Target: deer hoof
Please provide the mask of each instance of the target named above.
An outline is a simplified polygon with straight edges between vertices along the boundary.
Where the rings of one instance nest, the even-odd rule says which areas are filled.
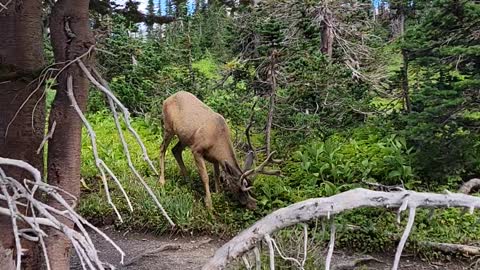
[[[165,185],[165,181],[164,177],[160,177],[159,181],[160,185],[160,186],[164,186]]]
[[[212,203],[211,200],[205,200],[205,204],[207,209],[210,211],[214,210],[213,209]]]

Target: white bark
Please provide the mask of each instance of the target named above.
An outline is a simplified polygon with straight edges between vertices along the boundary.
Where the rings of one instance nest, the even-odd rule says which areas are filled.
[[[47,269],[50,268],[48,255],[42,238],[47,236],[45,232],[45,227],[50,227],[60,231],[70,240],[78,254],[83,265],[87,265],[92,269],[105,269],[104,264],[98,257],[98,253],[85,227],[86,226],[98,233],[108,242],[114,246],[120,254],[122,263],[125,255],[123,251],[107,236],[75,212],[72,207],[57,191],[64,192],[61,190],[42,182],[40,176],[40,172],[28,164],[22,161],[0,157],[0,201],[7,202],[8,208],[0,207],[0,215],[9,216],[12,220],[12,229],[15,235],[17,257],[16,262],[17,270],[21,265],[22,248],[20,238],[23,238],[30,241],[40,241],[47,263]],[[16,166],[25,169],[31,173],[35,181],[24,180],[22,184],[15,179],[7,176],[1,167],[3,165]],[[62,208],[62,210],[53,207],[38,200],[33,194],[37,191],[47,196],[58,202]],[[73,222],[79,231],[69,227],[58,218],[61,216]],[[31,216],[27,216],[19,211],[18,206],[27,207]],[[23,221],[27,226],[27,228],[19,229],[17,221]],[[27,230],[30,234],[26,234]]]
[[[462,185],[458,191],[459,193],[470,194],[472,190],[478,188],[480,185],[480,179],[478,178],[474,178],[466,182]]]
[[[366,207],[375,207],[398,208],[404,205],[405,208],[415,207],[436,208],[458,207],[469,208],[471,212],[476,208],[480,208],[480,198],[463,194],[448,193],[446,194],[424,193],[412,191],[388,192],[373,191],[361,188],[357,188],[330,197],[310,199],[289,206],[278,210],[260,220],[250,227],[242,232],[220,248],[210,260],[204,265],[203,270],[224,269],[229,262],[238,258],[256,246],[266,235],[270,235],[279,230],[292,225],[321,217],[324,217],[339,213],[347,210]]]

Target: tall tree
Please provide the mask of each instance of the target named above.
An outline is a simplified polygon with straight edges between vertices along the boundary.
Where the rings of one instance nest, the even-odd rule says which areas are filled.
[[[419,168],[423,168],[430,175],[424,175],[425,179],[433,179],[437,182],[453,171],[462,170],[469,166],[476,166],[469,161],[476,153],[472,153],[480,125],[480,121],[471,115],[479,110],[480,99],[479,93],[480,77],[480,60],[479,56],[480,44],[480,5],[472,0],[434,0],[424,12],[419,24],[413,26],[407,29],[402,47],[409,69],[415,69],[419,71],[416,76],[411,95],[411,106],[412,114],[405,117],[407,125],[406,130],[408,136],[417,150]],[[438,168],[435,172],[429,168]]]
[[[42,80],[37,78],[44,65],[42,26],[42,0],[25,0],[23,1],[11,1],[0,18],[0,34],[6,42],[0,43],[1,74],[0,97],[0,156],[27,161],[40,171],[44,169],[43,154],[41,150],[37,155],[37,149],[44,137],[45,121],[45,102],[43,98]],[[50,114],[50,129],[55,123],[56,128],[48,148],[48,178],[51,183],[79,197],[80,189],[80,158],[81,122],[71,105],[67,95],[67,76],[74,76],[73,90],[78,103],[82,109],[86,108],[88,81],[76,64],[70,62],[86,53],[94,43],[90,32],[89,15],[89,1],[59,0],[53,5],[50,21],[50,30],[55,59],[59,66],[65,65],[65,70],[59,75],[57,93]],[[70,248],[66,239],[56,230],[48,231],[49,237],[45,240],[52,269],[69,269]],[[23,246],[28,248],[24,261],[26,269],[40,269],[42,264],[35,245],[29,246],[25,242]],[[1,243],[4,248],[11,249],[13,245],[10,220],[1,216],[0,227],[2,231]],[[25,178],[19,171],[8,168],[8,174],[19,179]]]
[[[43,138],[45,121],[45,102],[42,97],[43,89],[40,81],[35,81],[44,65],[42,26],[42,0],[12,0],[0,13],[0,35],[3,39],[0,43],[0,156],[10,158],[20,159],[28,162],[41,171],[43,171],[43,153],[35,153]],[[0,216],[0,245],[7,249],[11,249],[14,245],[10,217]],[[28,249],[25,255],[27,265],[25,269],[35,269],[39,262],[39,254],[33,246],[25,244]],[[23,179],[25,175],[19,170],[8,168],[8,174],[19,179]]]
[[[57,92],[52,107],[49,119],[50,129],[56,122],[56,128],[48,148],[48,182],[65,190],[77,197],[80,195],[80,158],[82,122],[72,106],[67,93],[67,76],[73,76],[73,90],[75,98],[81,110],[85,111],[87,103],[89,82],[86,76],[76,64],[71,64],[63,71],[58,78]],[[58,0],[53,7],[50,21],[51,39],[56,63],[67,63],[85,54],[94,44],[94,40],[90,30],[89,21],[89,1],[65,0]],[[65,236],[53,229],[46,240],[47,251],[51,259],[52,268],[61,270],[70,268],[70,244]]]
[[[154,22],[153,18],[156,16],[155,13],[154,1],[153,0],[149,0],[147,6],[147,21],[146,19],[147,31],[148,35],[152,35],[153,33]]]

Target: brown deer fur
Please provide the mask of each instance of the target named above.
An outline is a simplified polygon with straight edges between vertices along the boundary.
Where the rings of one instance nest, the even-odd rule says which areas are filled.
[[[242,173],[248,168],[241,169],[238,163],[230,137],[230,132],[223,116],[215,112],[192,94],[184,91],[180,91],[167,98],[163,103],[163,114],[164,136],[161,147],[160,162],[161,173],[159,182],[162,186],[165,182],[165,152],[173,137],[177,136],[179,141],[172,150],[174,156],[178,164],[183,177],[187,179],[187,172],[182,157],[182,151],[187,147],[191,148],[205,191],[205,204],[210,210],[212,206],[211,196],[209,186],[209,180],[205,160],[213,163],[214,167],[215,188],[218,193],[220,186],[220,168],[225,172],[226,182],[231,184],[228,186],[240,202],[248,208],[252,209],[256,207],[256,200],[250,196],[247,188],[241,186],[246,183],[241,180]],[[252,161],[245,162],[251,166]]]

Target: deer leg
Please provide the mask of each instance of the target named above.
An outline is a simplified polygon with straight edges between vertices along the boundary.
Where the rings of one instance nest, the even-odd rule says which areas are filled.
[[[206,207],[210,210],[212,210],[212,203],[210,191],[209,186],[209,180],[207,171],[204,158],[201,154],[194,152],[193,153],[200,176],[202,181],[204,185],[205,193],[205,201]]]
[[[173,147],[172,152],[179,166],[180,171],[185,181],[188,181],[188,176],[185,164],[184,163],[182,156],[182,152],[185,148],[185,147],[180,141]]]
[[[220,192],[220,188],[221,184],[220,179],[220,169],[219,164],[220,163],[216,162],[212,165],[214,165],[214,169],[215,187],[215,192],[218,193]]]
[[[165,154],[168,147],[173,137],[173,134],[166,131],[164,131],[164,136],[163,141],[161,146],[160,157],[160,168],[161,172],[160,173],[160,177],[159,181],[161,186],[163,186],[165,183],[165,176],[164,178],[165,170]]]

